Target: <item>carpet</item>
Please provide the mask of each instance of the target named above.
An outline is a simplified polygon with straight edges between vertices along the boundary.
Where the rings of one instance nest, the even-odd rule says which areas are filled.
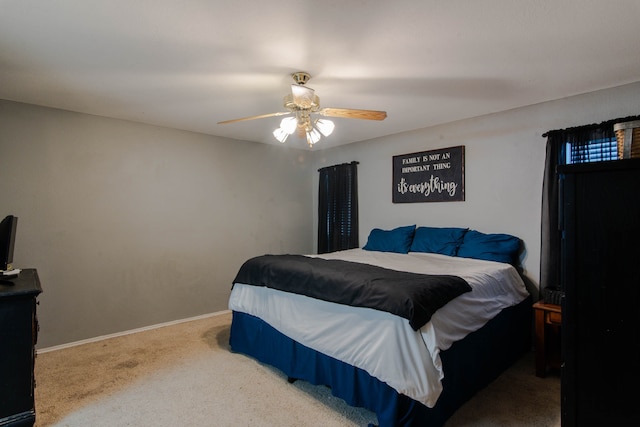
[[[281,372],[243,355],[230,352],[228,343],[231,314],[227,312],[214,316],[96,342],[39,354],[36,360],[36,427],[53,426],[239,426],[365,426],[376,421],[375,414],[362,408],[352,408],[331,394],[329,388],[298,381],[290,385]],[[461,408],[447,423],[446,427],[479,426],[560,426],[560,382],[558,377],[539,378],[534,375],[533,354],[528,354]]]

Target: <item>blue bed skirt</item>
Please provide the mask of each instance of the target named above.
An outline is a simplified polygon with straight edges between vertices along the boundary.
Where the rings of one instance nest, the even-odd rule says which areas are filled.
[[[398,393],[391,387],[360,369],[311,349],[285,336],[257,317],[234,311],[230,335],[230,344],[232,351],[245,354],[280,370],[288,377],[307,381],[313,384],[329,386],[333,395],[342,399],[352,406],[366,408],[376,413],[380,427],[403,426],[442,426],[455,411],[478,391],[487,385],[527,351],[531,351],[531,300],[527,299],[518,305],[504,310],[481,329],[469,335],[441,354],[444,372],[443,391],[434,408],[430,408],[404,395]]]

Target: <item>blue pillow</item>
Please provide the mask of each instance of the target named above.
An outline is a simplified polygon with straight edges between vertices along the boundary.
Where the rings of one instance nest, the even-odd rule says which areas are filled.
[[[415,252],[436,253],[451,256],[456,256],[459,247],[468,228],[457,228],[417,227],[410,250],[410,251]]]
[[[393,230],[383,230],[375,228],[370,232],[367,243],[363,248],[364,250],[403,253],[408,253],[412,242],[415,229],[415,225],[394,228]]]
[[[465,235],[457,254],[460,257],[472,258],[484,260],[495,261],[516,265],[518,260],[518,254],[521,242],[519,238],[506,234],[486,234],[473,230],[469,230]]]

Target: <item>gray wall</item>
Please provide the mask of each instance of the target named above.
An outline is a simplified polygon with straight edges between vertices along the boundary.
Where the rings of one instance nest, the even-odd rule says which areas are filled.
[[[414,131],[326,150],[316,154],[314,170],[327,165],[358,160],[360,227],[360,246],[364,245],[372,227],[391,228],[404,225],[447,226],[470,227],[487,233],[508,233],[520,237],[526,243],[522,261],[532,293],[536,294],[539,285],[541,196],[546,140],[540,136],[549,130],[594,123],[625,116],[640,114],[640,83],[624,86],[443,125]],[[460,145],[465,145],[466,202],[392,204],[392,156]],[[314,174],[314,189],[318,184],[318,176]]]
[[[37,267],[44,287],[38,314],[41,326],[39,348],[47,347],[226,309],[231,281],[244,259],[264,253],[311,253],[316,247],[318,167],[359,160],[360,220],[361,247],[373,227],[389,228],[401,225],[466,226],[486,232],[506,232],[524,239],[526,251],[522,260],[534,292],[539,280],[540,208],[545,139],[540,136],[548,130],[586,124],[640,113],[640,83],[330,149],[310,152],[226,139],[0,100],[0,215],[13,214],[19,217],[15,262],[18,268]],[[395,204],[391,202],[392,155],[460,145],[466,146],[466,202]]]
[[[281,147],[218,138],[187,132],[0,100],[0,216],[11,214],[19,217],[14,263],[17,268],[37,267],[44,289],[37,312],[41,327],[38,346],[42,348],[227,309],[231,281],[244,259],[263,253],[312,252],[312,171],[308,152]]]

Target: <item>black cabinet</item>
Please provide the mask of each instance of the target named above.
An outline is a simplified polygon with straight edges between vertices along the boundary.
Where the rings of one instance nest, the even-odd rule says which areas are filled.
[[[637,401],[637,389],[640,378],[640,158],[590,164],[559,166],[562,245],[561,277],[565,293],[562,305],[562,427],[597,425],[602,426],[640,425],[640,406]]]
[[[19,277],[10,281],[14,284],[0,283],[0,426],[31,426],[35,423],[34,376],[35,348],[38,328],[36,316],[37,297],[42,291],[36,269],[25,269],[20,272]]]

